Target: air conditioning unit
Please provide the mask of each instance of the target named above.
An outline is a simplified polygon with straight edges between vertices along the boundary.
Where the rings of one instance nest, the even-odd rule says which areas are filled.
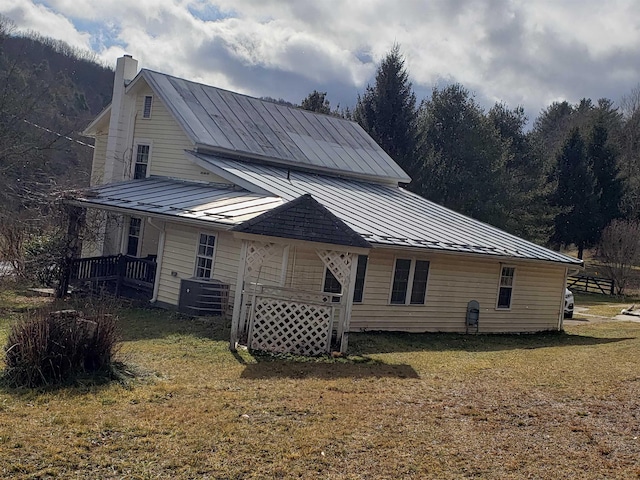
[[[179,300],[179,311],[194,316],[215,316],[224,315],[228,306],[230,285],[226,283],[213,279],[203,279],[192,278],[181,280],[181,284]]]

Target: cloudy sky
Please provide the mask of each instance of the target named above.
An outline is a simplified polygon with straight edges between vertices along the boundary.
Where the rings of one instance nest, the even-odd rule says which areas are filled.
[[[619,99],[640,83],[640,3],[636,0],[392,0],[127,0],[0,0],[0,12],[14,21],[19,29],[34,31],[92,51],[110,65],[125,52],[134,55],[143,67],[257,96],[270,96],[298,103],[314,89],[327,92],[332,105],[353,106],[357,95],[372,81],[377,64],[396,41],[401,46],[418,98],[428,97],[433,87],[457,81],[473,92],[484,107],[501,100],[512,107],[522,104],[531,120],[552,101],[564,99],[575,102],[584,97]]]

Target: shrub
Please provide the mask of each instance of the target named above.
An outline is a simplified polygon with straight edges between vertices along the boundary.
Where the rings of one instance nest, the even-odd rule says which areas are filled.
[[[5,350],[5,380],[9,386],[29,388],[61,384],[83,375],[101,373],[110,375],[117,346],[116,321],[113,315],[99,314],[89,318],[74,309],[54,312],[37,312],[15,324],[11,330]]]

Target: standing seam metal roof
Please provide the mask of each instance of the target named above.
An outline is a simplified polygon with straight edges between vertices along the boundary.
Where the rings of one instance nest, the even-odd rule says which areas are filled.
[[[173,216],[188,219],[204,220],[229,225],[236,225],[279,206],[283,203],[281,198],[259,194],[227,187],[181,181],[155,177],[109,184],[91,188],[76,196],[75,200],[82,205],[116,209],[124,209],[136,212]]]
[[[581,261],[527,241],[499,229],[446,208],[399,187],[294,171],[289,171],[285,168],[242,162],[209,155],[197,154],[200,160],[209,164],[213,172],[226,174],[229,180],[239,180],[247,188],[253,185],[289,201],[308,193],[369,242],[382,245],[412,247],[540,260],[580,265]]]
[[[253,161],[307,168],[311,170],[389,183],[410,182],[410,178],[379,145],[374,142],[358,124],[342,118],[310,112],[299,108],[285,106],[144,69],[139,74],[163,100],[166,106],[199,149],[207,148],[233,156],[251,157]]]

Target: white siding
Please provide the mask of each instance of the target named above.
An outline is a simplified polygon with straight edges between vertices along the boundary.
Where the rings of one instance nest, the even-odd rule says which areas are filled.
[[[90,181],[90,185],[102,184],[104,177],[104,168],[106,156],[107,138],[107,133],[96,135],[95,139],[93,159],[91,175]]]
[[[370,255],[365,282],[363,304],[354,304],[351,322],[351,330],[382,330],[464,332],[467,303],[471,300],[477,300],[480,305],[480,332],[490,333],[503,332],[527,332],[553,329],[557,328],[560,312],[561,296],[564,289],[564,267],[538,263],[508,263],[516,268],[511,310],[496,310],[496,304],[501,263],[494,260],[452,255],[430,255],[415,257],[430,261],[426,300],[424,305],[389,305],[389,297],[396,255],[403,258],[410,258],[411,254],[395,252],[391,250],[373,250]]]
[[[196,249],[200,233],[204,233],[216,235],[216,241],[213,274],[213,278],[229,283],[231,287],[231,303],[233,299],[240,251],[240,244],[235,242],[230,232],[200,229],[168,223],[165,228],[165,236],[164,255],[160,275],[158,301],[172,305],[177,305],[179,298],[180,280],[194,277]]]
[[[564,290],[564,266],[529,262],[511,263],[516,269],[511,310],[495,309],[498,292],[498,283],[502,264],[497,260],[440,254],[413,256],[430,262],[426,300],[424,305],[389,305],[389,297],[395,257],[412,258],[411,253],[375,248],[370,253],[364,288],[363,304],[354,304],[351,322],[351,331],[374,330],[425,332],[464,332],[467,303],[476,299],[480,304],[480,333],[527,332],[556,329],[560,312],[562,294]],[[159,301],[177,306],[180,279],[193,277],[198,229],[167,224],[165,243],[165,254],[160,278]],[[309,291],[322,292],[325,267],[313,248],[298,247],[291,247],[286,286]],[[230,232],[209,232],[217,235],[213,277],[231,284],[232,303],[240,252],[240,242],[234,240]],[[260,275],[260,283],[279,284],[282,256],[278,253],[265,263]]]
[[[151,156],[149,166],[149,174],[153,175],[192,180],[222,183],[229,183],[225,180],[200,168],[185,158],[184,150],[193,150],[194,146],[166,108],[158,96],[154,94],[151,115],[148,119],[142,118],[144,99],[145,95],[153,95],[151,89],[146,86],[137,92],[134,137],[134,143],[138,140],[143,139],[151,142]]]

